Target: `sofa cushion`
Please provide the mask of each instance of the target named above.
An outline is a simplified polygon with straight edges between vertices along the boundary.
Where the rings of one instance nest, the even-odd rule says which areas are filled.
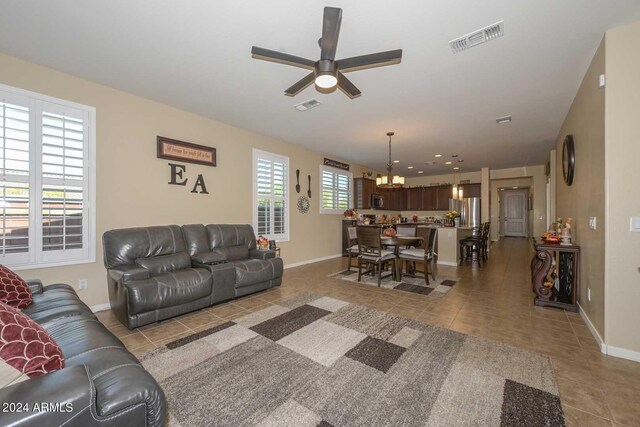
[[[4,302],[10,306],[22,309],[28,306],[32,300],[32,294],[26,282],[18,275],[4,265],[0,265],[0,302]]]
[[[79,299],[71,286],[64,284],[56,284],[43,287],[43,292],[33,294],[33,302],[22,311],[32,319],[42,325],[47,322],[60,318],[80,315],[94,317],[92,311],[83,303]]]
[[[64,360],[61,349],[48,332],[24,313],[16,308],[0,302],[0,358],[29,377],[35,377],[64,368]]]
[[[215,254],[219,254],[220,256],[224,257],[225,260],[230,261],[245,260],[249,258],[249,250],[247,246],[237,245],[224,248],[217,248],[210,251]]]
[[[237,261],[233,261],[236,271],[236,288],[253,285],[257,283],[263,282],[274,279],[282,275],[282,258],[274,258],[272,259],[262,260],[256,259]]]
[[[142,367],[139,362],[114,335],[107,330],[97,319],[84,316],[77,316],[57,319],[46,324],[45,328],[58,343],[65,358],[65,362],[67,367],[82,365],[87,367],[96,390],[95,396],[97,413],[102,416],[107,416],[143,402],[150,403],[162,400],[162,393],[152,377]]]
[[[197,263],[204,264],[208,264],[224,262],[227,260],[226,255],[222,253],[215,251],[217,252],[206,252],[197,254],[191,257]]]
[[[245,246],[249,249],[256,249],[256,240],[254,231],[252,225],[242,224],[210,224],[205,227],[206,229],[209,247],[210,250],[217,248],[227,248],[233,246]]]
[[[104,263],[107,269],[125,265],[134,265],[136,259],[153,257],[187,251],[182,231],[180,227],[176,225],[168,226],[154,226],[112,230],[103,233]]]
[[[189,255],[185,252],[181,252],[177,253],[146,258],[139,258],[134,261],[139,266],[144,268],[152,274],[160,274],[180,270],[191,267],[191,260]]]
[[[200,268],[191,268],[178,271],[156,275],[146,280],[132,281],[125,284],[128,295],[128,315],[143,313],[161,308],[175,306],[190,302],[211,295],[212,289],[212,283],[211,274],[208,270]]]

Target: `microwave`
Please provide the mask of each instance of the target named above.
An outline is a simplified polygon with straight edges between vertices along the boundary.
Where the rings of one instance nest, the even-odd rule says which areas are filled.
[[[372,194],[371,197],[371,208],[381,208],[384,206],[383,199],[382,195],[378,194]]]

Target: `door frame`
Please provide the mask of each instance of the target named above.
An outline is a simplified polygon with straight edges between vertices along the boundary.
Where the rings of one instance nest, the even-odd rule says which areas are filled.
[[[504,189],[499,192],[499,237],[505,237],[505,226],[506,216],[504,212],[505,206],[504,202],[504,198],[505,194],[512,194],[517,193],[524,194],[523,208],[524,216],[524,227],[526,234],[525,238],[530,237],[529,222],[529,203],[530,187],[521,187],[517,189]],[[519,236],[512,236],[515,237],[521,237]]]

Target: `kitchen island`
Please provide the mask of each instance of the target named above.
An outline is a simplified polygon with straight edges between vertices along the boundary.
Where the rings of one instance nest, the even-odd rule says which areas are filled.
[[[459,240],[463,239],[472,235],[472,227],[438,227],[436,250],[437,256],[437,263],[442,265],[457,266],[459,258]]]

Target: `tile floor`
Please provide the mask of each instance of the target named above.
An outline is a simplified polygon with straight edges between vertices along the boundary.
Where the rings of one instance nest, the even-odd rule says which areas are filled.
[[[460,281],[443,299],[348,282],[326,276],[346,266],[346,259],[337,259],[286,270],[283,283],[280,287],[131,331],[124,327],[108,311],[97,313],[100,319],[134,354],[139,355],[178,338],[206,329],[303,293],[311,293],[330,296],[465,333],[507,343],[511,345],[550,356],[553,362],[568,426],[640,426],[640,363],[633,362],[603,355],[582,319],[579,315],[556,309],[535,307],[532,303],[529,263],[533,253],[528,239],[506,238],[493,245],[489,262],[481,268],[466,266],[459,268],[439,266],[438,274],[459,277]]]

